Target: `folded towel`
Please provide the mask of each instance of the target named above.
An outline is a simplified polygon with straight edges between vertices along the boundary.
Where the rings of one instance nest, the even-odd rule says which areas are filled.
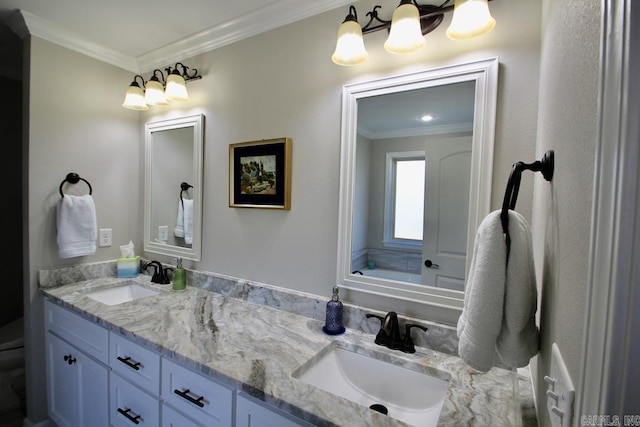
[[[94,254],[96,251],[97,229],[96,213],[93,199],[91,195],[78,196],[72,195],[66,195],[59,200],[57,207],[57,239],[59,258],[69,258]]]
[[[183,202],[181,199],[178,203],[178,211],[176,225],[174,229],[174,234],[176,237],[180,237],[184,238],[185,236],[184,225],[184,215]]]
[[[530,232],[529,227],[524,218],[516,212],[509,210],[509,231],[511,238],[511,247],[508,267],[506,261],[507,252],[499,210],[491,213],[484,219],[477,231],[465,295],[463,312],[458,321],[457,332],[459,339],[459,353],[464,362],[476,370],[485,372],[495,365],[497,358],[508,367],[522,367],[527,365],[530,359],[539,351],[539,332],[535,322],[535,314],[537,307],[537,293]]]
[[[193,200],[184,199],[183,202],[184,202],[183,223],[185,243],[190,245],[193,241]]]

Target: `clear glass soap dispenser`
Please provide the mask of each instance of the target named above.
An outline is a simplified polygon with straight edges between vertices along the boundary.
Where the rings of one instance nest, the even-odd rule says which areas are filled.
[[[339,300],[338,291],[338,287],[334,285],[332,299],[326,304],[326,321],[322,331],[330,335],[336,335],[344,333],[345,329],[342,323],[343,303]]]

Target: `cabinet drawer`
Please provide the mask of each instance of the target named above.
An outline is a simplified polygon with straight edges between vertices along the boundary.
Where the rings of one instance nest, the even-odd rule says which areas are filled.
[[[162,389],[161,394],[164,401],[190,417],[209,426],[228,426],[232,425],[233,391],[217,383],[209,378],[182,367],[169,359],[162,358]]]
[[[125,378],[155,395],[160,394],[160,356],[156,353],[141,346],[114,332],[110,332],[109,351],[110,365],[112,370],[120,374]]]
[[[120,377],[116,374],[111,373],[110,378],[110,417],[111,425],[115,427],[121,426],[125,427],[140,426],[153,426],[155,427],[160,425],[160,401]]]
[[[270,427],[274,426],[283,427],[312,427],[312,425],[303,420],[299,419],[276,408],[268,405],[249,396],[244,393],[239,392],[236,401],[236,427]]]
[[[196,422],[178,411],[175,410],[165,403],[163,403],[162,408],[162,427],[209,427],[205,424]]]
[[[105,364],[108,364],[108,330],[50,301],[45,301],[45,328],[53,332],[75,346],[82,349],[85,353]]]

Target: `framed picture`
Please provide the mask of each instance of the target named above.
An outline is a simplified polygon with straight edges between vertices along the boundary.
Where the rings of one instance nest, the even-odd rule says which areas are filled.
[[[290,210],[291,180],[291,141],[288,137],[258,141],[230,144],[229,149],[229,207],[236,207],[277,209]]]

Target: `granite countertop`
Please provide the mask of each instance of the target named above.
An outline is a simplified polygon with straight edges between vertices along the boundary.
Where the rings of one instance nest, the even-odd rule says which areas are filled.
[[[521,417],[533,407],[529,371],[519,370],[517,376],[519,396],[514,396],[515,373],[495,367],[484,375],[472,370],[458,357],[420,347],[414,355],[392,350],[373,344],[373,335],[350,329],[338,336],[329,336],[322,332],[323,322],[303,316],[188,286],[185,291],[172,291],[170,286],[150,283],[149,276],[141,275],[134,280],[141,285],[160,290],[158,295],[112,306],[102,304],[86,296],[89,291],[116,286],[130,279],[104,278],[83,281],[58,287],[40,288],[43,295],[81,315],[142,345],[172,358],[185,366],[207,375],[231,387],[242,390],[276,407],[318,426],[406,426],[406,424],[307,384],[293,377],[292,373],[328,346],[335,345],[378,357],[396,364],[436,374],[449,381],[449,387],[438,424],[444,426],[511,426],[535,424],[530,417]]]

